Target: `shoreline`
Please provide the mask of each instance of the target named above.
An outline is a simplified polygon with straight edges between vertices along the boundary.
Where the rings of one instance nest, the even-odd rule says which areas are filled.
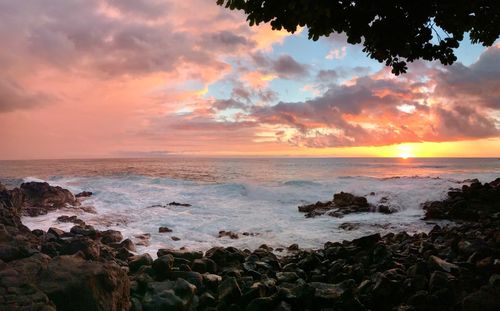
[[[215,247],[206,252],[183,250],[159,250],[156,261],[147,254],[134,255],[135,244],[114,230],[99,231],[84,224],[76,225],[68,232],[53,228],[47,231],[30,230],[22,224],[20,216],[28,210],[36,214],[37,209],[29,205],[51,203],[50,207],[67,203],[78,204],[74,196],[65,189],[49,186],[41,190],[34,184],[32,188],[7,190],[0,186],[0,299],[0,306],[6,310],[16,310],[28,307],[43,310],[153,310],[168,308],[172,310],[317,310],[323,309],[352,310],[495,310],[500,306],[500,178],[490,183],[473,183],[449,194],[447,199],[428,203],[424,208],[429,219],[443,219],[456,222],[453,226],[435,227],[430,232],[411,235],[406,233],[374,234],[343,242],[326,242],[322,249],[305,250],[292,245],[288,255],[279,258],[266,245],[251,251],[227,247]]]

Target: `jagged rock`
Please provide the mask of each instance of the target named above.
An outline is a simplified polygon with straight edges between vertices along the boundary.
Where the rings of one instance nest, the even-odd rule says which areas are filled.
[[[20,188],[24,194],[25,197],[23,209],[23,214],[31,217],[45,214],[49,211],[54,210],[69,205],[77,205],[78,203],[73,195],[69,190],[56,186],[52,186],[45,182],[29,182],[21,184]]]
[[[118,265],[111,263],[103,263],[87,261],[77,256],[61,256],[55,258],[48,264],[47,268],[42,270],[35,281],[38,287],[43,290],[59,310],[108,310],[117,311],[129,309],[130,299],[129,295],[130,287],[130,282],[125,272]]]

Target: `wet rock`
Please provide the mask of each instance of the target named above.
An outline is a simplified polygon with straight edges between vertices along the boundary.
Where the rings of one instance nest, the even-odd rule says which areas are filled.
[[[119,245],[120,248],[124,248],[125,249],[132,252],[136,252],[136,248],[135,245],[132,240],[128,239],[124,239]]]
[[[341,193],[334,194],[333,201],[334,204],[339,207],[343,207],[354,206],[370,208],[366,198],[360,196],[356,196],[352,194],[343,192],[339,192]]]
[[[122,241],[123,240],[123,236],[121,232],[120,231],[112,230],[108,230],[100,232],[101,240],[102,243],[107,244],[118,243]]]
[[[141,246],[149,246],[150,244],[150,239],[151,235],[149,233],[145,233],[143,234],[135,235],[134,238],[136,239],[135,244]]]
[[[463,300],[463,311],[474,311],[478,310],[485,311],[494,311],[499,309],[500,303],[500,287],[485,286],[480,289],[466,296]]]
[[[97,231],[93,226],[89,225],[79,226],[81,225],[75,225],[77,226],[73,226],[70,230],[70,233],[77,235],[86,236],[92,238],[96,238],[97,236]]]
[[[298,251],[299,249],[299,245],[295,243],[293,244],[292,244],[289,246],[287,248],[288,251]]]
[[[49,211],[64,207],[67,205],[77,205],[78,203],[73,195],[69,190],[56,186],[51,186],[45,182],[29,182],[21,184],[20,188],[24,194],[24,199],[23,214],[32,217],[45,214]]]
[[[173,236],[170,238],[174,241],[180,241],[181,239],[179,237]]]
[[[359,223],[343,223],[339,225],[339,228],[348,231],[357,230],[359,229],[361,224]]]
[[[172,232],[172,229],[171,229],[167,227],[159,227],[158,232],[161,233],[167,233]]]
[[[175,206],[186,207],[190,207],[193,205],[185,203],[179,203],[174,201],[167,204],[169,206]]]
[[[81,192],[75,195],[76,199],[77,198],[89,197],[93,195],[93,193],[89,191],[84,191],[82,192]]]
[[[57,219],[58,222],[67,223],[72,223],[80,225],[85,225],[85,222],[77,217],[78,216],[73,216],[61,215],[63,216],[59,216]]]
[[[238,239],[239,237],[238,233],[230,231],[221,230],[220,232],[219,230],[218,237],[220,238],[224,237],[228,237],[232,239]]]

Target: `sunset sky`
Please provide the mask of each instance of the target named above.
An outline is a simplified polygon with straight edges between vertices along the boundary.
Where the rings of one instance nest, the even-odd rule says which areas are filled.
[[[468,156],[500,157],[500,43],[488,48],[464,42],[457,52],[458,62],[445,68],[437,63],[414,62],[404,76],[393,76],[388,69],[367,57],[360,46],[348,45],[342,35],[309,42],[306,30],[294,34],[272,31],[269,26],[249,27],[242,13],[229,11],[216,5],[214,0],[175,1],[171,0],[0,0],[0,69],[0,159],[127,157],[178,155],[250,156],[258,155],[309,156]]]

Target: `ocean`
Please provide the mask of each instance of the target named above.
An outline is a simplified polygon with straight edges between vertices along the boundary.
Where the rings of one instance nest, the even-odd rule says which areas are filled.
[[[100,230],[109,228],[121,231],[125,237],[136,240],[135,235],[151,233],[150,245],[138,247],[138,251],[155,254],[157,249],[186,247],[190,249],[206,250],[214,246],[231,246],[254,249],[263,244],[276,248],[296,243],[305,248],[318,248],[328,241],[339,241],[377,232],[384,233],[405,231],[409,233],[426,232],[436,224],[422,220],[423,212],[421,204],[427,201],[445,198],[449,188],[458,188],[474,179],[487,182],[500,177],[500,158],[412,158],[406,159],[388,158],[187,158],[166,157],[159,159],[113,159],[0,161],[0,182],[14,187],[25,181],[44,181],[67,188],[73,192],[92,191],[94,195],[83,201],[83,205],[94,207],[98,214],[85,213],[79,210],[65,209],[34,218],[24,217],[22,222],[32,229],[47,229],[52,226],[68,230],[73,224],[56,222],[56,217],[63,215],[75,215]],[[370,203],[376,204],[383,198],[388,199],[385,204],[398,211],[388,215],[377,213],[350,214],[342,218],[336,218],[326,215],[308,219],[296,209],[299,205],[332,199],[333,194],[341,191],[366,196]],[[240,233],[238,239],[219,238],[218,233],[222,230]],[[359,224],[359,228],[348,232],[338,227],[346,222]],[[172,201],[191,204],[191,207],[167,206]],[[160,225],[172,229],[173,233],[158,233]],[[178,237],[178,241],[171,240],[172,236]]]

